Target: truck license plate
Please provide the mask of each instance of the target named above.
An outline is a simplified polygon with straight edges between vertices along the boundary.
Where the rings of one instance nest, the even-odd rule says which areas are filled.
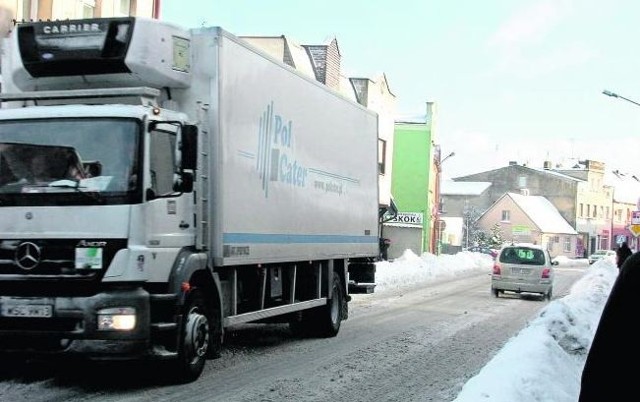
[[[41,318],[48,318],[52,317],[52,306],[48,305],[5,305],[7,304],[3,305],[0,311],[2,317],[18,317]]]

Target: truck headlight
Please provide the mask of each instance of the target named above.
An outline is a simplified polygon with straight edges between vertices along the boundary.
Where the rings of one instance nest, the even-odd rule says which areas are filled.
[[[98,330],[104,330],[127,331],[132,330],[136,324],[136,312],[135,308],[129,307],[118,307],[112,308],[102,309],[97,312],[97,320]]]

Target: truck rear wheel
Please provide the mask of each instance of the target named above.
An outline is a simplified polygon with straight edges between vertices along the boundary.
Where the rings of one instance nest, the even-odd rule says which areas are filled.
[[[211,340],[210,333],[209,315],[204,298],[200,290],[194,289],[188,297],[184,307],[184,312],[180,334],[180,342],[178,348],[178,356],[175,366],[178,382],[184,383],[195,381],[201,374],[204,369],[207,355]]]
[[[326,306],[323,306],[314,311],[314,322],[316,329],[316,335],[323,337],[331,337],[336,336],[340,329],[342,318],[343,305],[345,302],[345,293],[338,276],[334,275],[332,287],[332,297],[328,302]]]
[[[299,312],[294,319],[289,322],[289,326],[294,336],[303,337],[331,337],[336,336],[339,331],[343,317],[344,306],[346,302],[345,293],[338,276],[335,275],[332,284],[332,297],[325,306],[317,307],[313,309]]]

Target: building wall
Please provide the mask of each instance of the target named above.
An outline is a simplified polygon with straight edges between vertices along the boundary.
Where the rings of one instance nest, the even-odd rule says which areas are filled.
[[[587,233],[590,239],[588,251],[589,254],[597,249],[608,249],[613,248],[613,240],[611,231],[613,212],[613,188],[609,186],[604,185],[604,171],[597,172],[588,172],[587,178],[587,182],[582,183],[579,189],[577,197],[577,222],[576,229],[580,232]]]
[[[453,181],[485,181],[493,183],[488,192],[477,200],[482,205],[477,205],[481,210],[485,210],[507,192],[519,193],[524,189],[528,190],[529,195],[546,197],[558,210],[563,217],[573,228],[576,224],[576,202],[579,182],[557,176],[552,173],[547,173],[519,165],[510,165],[502,168],[461,177],[454,178]]]
[[[404,123],[396,122],[395,127],[393,161],[393,172],[391,190],[398,208],[402,212],[418,212],[423,213],[423,231],[421,249],[412,251],[419,255],[426,251],[433,252],[430,248],[431,240],[430,230],[433,218],[431,208],[428,204],[429,196],[429,177],[432,164],[431,151],[431,127],[427,122],[421,123]]]
[[[132,15],[153,18],[155,2],[160,0],[96,0],[91,8],[90,3],[80,0],[0,0],[0,34],[5,37],[12,26],[11,20],[45,20],[49,19],[55,20],[123,16]]]
[[[540,230],[528,216],[509,196],[502,198],[479,218],[478,223],[478,228],[488,233],[496,223],[499,223],[503,237],[506,242],[526,242],[540,244],[542,239]],[[502,210],[510,210],[510,221],[502,221]],[[526,227],[529,231],[522,231]]]
[[[500,224],[501,231],[506,242],[525,242],[543,245],[548,249],[552,257],[565,256],[570,258],[579,257],[576,253],[576,248],[578,235],[570,234],[545,233],[530,219],[526,212],[521,209],[510,197],[506,196],[502,198],[483,215],[478,221],[478,227],[484,231],[489,232],[496,222]],[[502,210],[510,210],[510,217],[509,221],[502,221]],[[564,250],[564,242],[566,238],[569,242],[569,247],[567,251]]]
[[[614,194],[612,212],[612,247],[617,248],[625,241],[634,250],[639,250],[639,240],[634,233],[637,226],[637,220],[632,220],[634,211],[640,210],[640,178],[634,174],[622,172],[618,170],[615,170],[606,175],[606,182],[613,187]]]
[[[371,80],[366,80],[366,102],[362,105],[378,113],[379,162],[384,166],[384,171],[379,171],[379,204],[388,206],[392,195],[391,184],[393,168],[394,136],[395,125],[394,118],[396,111],[396,97],[390,90],[385,74],[380,74]]]
[[[484,212],[487,208],[480,209],[476,205],[484,204],[489,197],[487,195],[489,188],[480,194],[441,194],[443,209],[440,214],[445,217],[462,217],[466,211],[472,208],[479,213]]]
[[[579,235],[548,233],[544,233],[542,236],[542,244],[544,244],[552,257],[563,256],[570,258],[582,258],[583,256],[577,249],[577,243]],[[566,240],[568,244],[569,251],[565,251],[564,246]]]
[[[421,255],[420,251],[422,248],[422,227],[415,227],[401,226],[385,225],[384,230],[384,236],[392,241],[387,251],[388,259],[392,260],[400,257],[407,249],[412,251],[417,255]]]
[[[440,212],[440,217],[447,222],[444,241],[446,245],[443,250],[443,253],[451,254],[466,248],[473,246],[473,239],[466,236],[467,227],[473,225],[473,222],[468,222],[469,216],[464,214],[469,210],[474,209],[478,214],[487,209],[480,210],[475,206],[484,203],[477,200],[488,198],[486,195],[487,190],[480,194],[441,194],[443,208]],[[453,235],[461,240],[459,250],[449,241],[450,235]],[[461,228],[450,225],[450,221],[458,219],[463,223]]]
[[[639,245],[637,236],[636,238],[629,229],[629,225],[631,224],[631,212],[636,210],[636,204],[625,202],[614,202],[613,205],[612,228],[612,240],[615,247],[618,247],[625,240],[631,249],[638,250]]]

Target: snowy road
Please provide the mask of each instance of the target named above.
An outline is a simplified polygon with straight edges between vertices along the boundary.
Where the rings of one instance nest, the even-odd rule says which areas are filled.
[[[13,366],[4,361],[0,367],[0,400],[5,401],[178,401],[351,401],[452,401],[465,382],[480,370],[511,336],[515,335],[548,302],[533,298],[503,297],[496,299],[489,293],[489,275],[476,273],[470,276],[431,283],[415,289],[390,290],[367,295],[355,295],[350,307],[350,318],[344,322],[337,337],[328,339],[295,339],[284,325],[258,326],[251,325],[240,327],[228,334],[227,345],[220,359],[209,361],[202,377],[194,383],[176,386],[163,385],[150,368],[129,363],[101,365],[74,364],[63,367],[43,362],[33,362],[27,365]],[[582,269],[558,268],[553,298],[563,297],[573,282],[582,275]]]

